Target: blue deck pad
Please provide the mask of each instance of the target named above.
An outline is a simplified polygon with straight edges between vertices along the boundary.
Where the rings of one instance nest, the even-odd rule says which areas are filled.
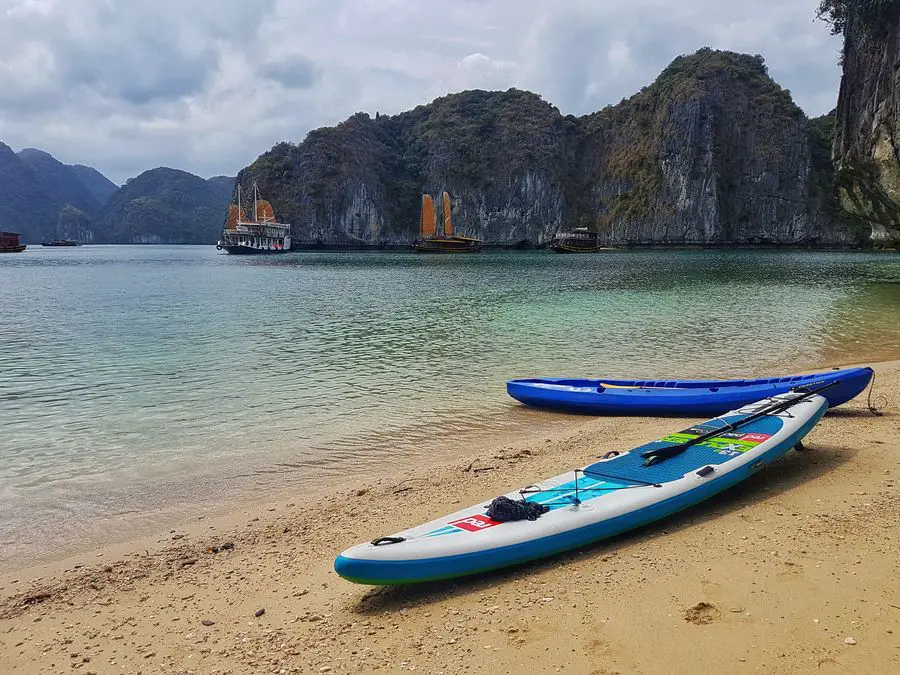
[[[526,501],[544,504],[552,510],[570,506],[574,503],[577,483],[577,498],[582,502],[598,498],[621,489],[631,488],[635,486],[604,479],[600,479],[588,476],[579,476],[577,481],[574,480],[547,490],[524,495]]]
[[[593,464],[584,469],[586,478],[591,478],[659,484],[680,479],[687,473],[707,465],[720,465],[741,453],[737,448],[733,451],[729,447],[731,439],[724,434],[732,435],[732,432],[724,432],[723,436],[713,437],[710,441],[691,446],[683,453],[667,460],[644,467],[643,453],[649,450],[677,445],[678,441],[654,441],[613,459]],[[738,428],[734,433],[743,436],[749,434],[774,435],[783,427],[783,420],[776,416],[766,416]],[[718,422],[709,421],[673,435],[689,435],[694,437],[715,429]],[[730,424],[743,419],[748,415],[733,415],[721,419]]]

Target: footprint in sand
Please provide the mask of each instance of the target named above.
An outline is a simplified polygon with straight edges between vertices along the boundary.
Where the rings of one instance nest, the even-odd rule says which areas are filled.
[[[703,601],[684,611],[684,616],[685,620],[696,625],[702,625],[709,624],[721,615],[717,607],[711,603]]]

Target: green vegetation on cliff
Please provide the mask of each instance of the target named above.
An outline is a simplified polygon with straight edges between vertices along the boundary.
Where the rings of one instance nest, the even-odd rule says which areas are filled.
[[[889,29],[891,23],[897,20],[900,15],[900,0],[822,0],[818,9],[818,17],[831,25],[833,34],[844,34],[850,22],[856,22],[872,32],[881,32]]]
[[[843,217],[859,231],[868,233],[871,240],[885,245],[900,242],[900,72],[896,69],[900,54],[900,0],[824,0],[820,8],[820,17],[831,23],[835,33],[843,33],[842,61],[843,73],[836,115],[833,153],[837,175],[835,180]]]
[[[39,242],[45,232],[49,232],[56,226],[59,211],[65,205],[51,193],[37,172],[8,146],[0,142],[0,230],[19,232],[23,235],[23,241],[30,243]]]
[[[356,114],[335,127],[312,130],[301,144],[279,143],[239,174],[238,180],[247,189],[255,179],[281,219],[292,223],[295,243],[408,244],[417,234],[421,194],[451,193],[455,230],[497,245],[545,244],[559,231],[576,225],[594,228],[607,241],[620,244],[850,244],[856,238],[833,224],[825,207],[827,184],[822,138],[785,90],[770,78],[763,57],[708,49],[676,58],[653,83],[621,103],[583,117],[565,116],[537,94],[519,90],[459,92],[394,116]]]
[[[208,181],[187,172],[163,167],[147,171],[130,180],[114,194],[98,219],[98,225],[106,234],[106,240],[115,243],[163,243],[178,244],[185,243],[212,244],[218,239],[231,196],[231,183],[219,179]]]

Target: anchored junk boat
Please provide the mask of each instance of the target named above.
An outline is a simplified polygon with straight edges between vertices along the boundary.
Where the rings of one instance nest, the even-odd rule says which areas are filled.
[[[216,246],[217,250],[223,249],[232,254],[252,254],[275,253],[289,251],[291,247],[291,225],[277,222],[275,218],[274,210],[269,202],[260,198],[257,183],[253,183],[253,219],[248,219],[243,207],[241,186],[237,185],[237,202],[230,205],[228,216],[222,235]]]
[[[445,191],[442,196],[444,216],[443,233],[439,236],[436,232],[436,219],[434,205],[431,196],[427,194],[423,194],[420,225],[420,237],[413,243],[413,247],[417,252],[428,253],[466,253],[479,251],[481,247],[480,240],[470,237],[454,235],[451,217],[450,199],[449,194]]]
[[[555,237],[550,246],[551,250],[558,253],[586,253],[604,250],[599,241],[598,234],[584,227],[580,227],[564,233],[559,234]]]

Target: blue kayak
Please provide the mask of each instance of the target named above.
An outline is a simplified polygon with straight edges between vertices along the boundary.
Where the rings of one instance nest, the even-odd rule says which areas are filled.
[[[519,379],[507,381],[507,392],[513,398],[529,406],[569,413],[622,416],[632,415],[686,417],[712,417],[768,397],[785,393],[798,386],[809,387],[839,381],[837,385],[822,393],[831,407],[840,406],[863,392],[875,373],[867,366],[816,373],[771,378],[727,380],[634,380],[551,378]]]

